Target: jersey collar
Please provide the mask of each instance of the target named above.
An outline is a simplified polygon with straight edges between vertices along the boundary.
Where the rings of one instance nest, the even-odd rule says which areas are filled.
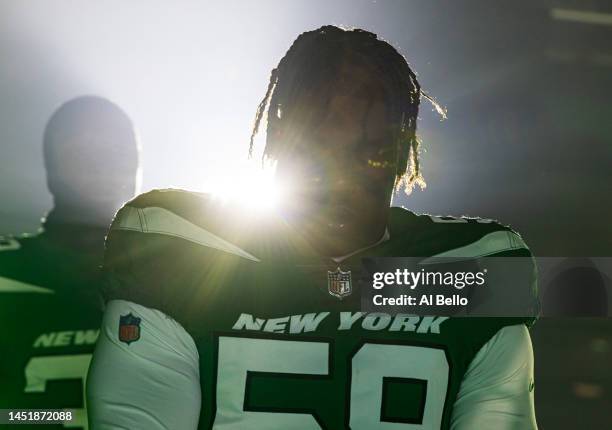
[[[355,255],[364,251],[375,247],[389,240],[390,238],[390,233],[388,227],[386,227],[383,236],[376,242],[372,244],[358,249],[345,255],[337,257],[333,257],[331,258],[334,262],[339,263]]]

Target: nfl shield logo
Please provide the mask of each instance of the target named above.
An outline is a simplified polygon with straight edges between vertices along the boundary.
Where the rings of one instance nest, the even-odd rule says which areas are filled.
[[[141,318],[136,317],[131,313],[126,315],[120,316],[119,327],[119,340],[128,344],[128,345],[132,342],[134,342],[140,339],[140,326]]]
[[[338,267],[336,271],[328,271],[328,290],[329,294],[341,300],[352,293],[351,280],[351,272],[349,271],[344,272]]]

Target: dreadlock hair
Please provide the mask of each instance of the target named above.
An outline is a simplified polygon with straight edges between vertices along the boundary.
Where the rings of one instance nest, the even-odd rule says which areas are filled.
[[[392,122],[397,125],[397,139],[398,151],[396,184],[398,188],[404,183],[407,194],[411,192],[415,185],[425,188],[425,183],[420,168],[419,156],[420,142],[416,136],[416,122],[421,95],[429,100],[440,114],[444,116],[442,108],[421,90],[415,74],[410,68],[404,57],[386,41],[378,39],[376,34],[359,29],[346,30],[335,26],[328,25],[315,30],[302,33],[293,43],[276,68],[272,70],[266,94],[258,106],[250,141],[249,156],[252,157],[254,140],[262,120],[267,112],[267,141],[262,158],[277,159],[283,139],[287,140],[286,122],[295,125],[290,118],[299,118],[303,121],[313,120],[316,114],[306,106],[298,106],[298,100],[314,101],[310,106],[325,107],[329,101],[331,91],[321,91],[333,84],[340,66],[347,60],[356,60],[374,69],[384,88]],[[288,130],[294,135],[299,134],[299,130]]]

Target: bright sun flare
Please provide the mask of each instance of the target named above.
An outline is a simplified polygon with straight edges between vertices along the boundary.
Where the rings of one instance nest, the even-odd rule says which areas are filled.
[[[206,189],[216,198],[226,201],[234,201],[247,209],[262,210],[270,210],[274,209],[279,201],[280,195],[279,190],[275,183],[274,178],[275,169],[273,165],[267,165],[263,167],[258,163],[252,162],[245,162],[243,166],[222,177],[216,178],[207,185]]]

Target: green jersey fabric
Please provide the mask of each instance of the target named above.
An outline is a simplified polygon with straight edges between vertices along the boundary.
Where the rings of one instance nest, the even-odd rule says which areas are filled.
[[[254,214],[218,204],[205,195],[169,190],[148,193],[127,204],[117,215],[108,238],[104,267],[110,278],[106,288],[106,299],[124,299],[165,312],[182,324],[194,339],[199,350],[202,398],[200,429],[207,429],[240,419],[245,428],[449,428],[453,405],[468,366],[480,348],[505,326],[533,322],[530,318],[475,318],[423,316],[361,312],[360,282],[354,282],[352,294],[340,301],[329,293],[327,281],[328,271],[351,271],[358,281],[363,257],[426,257],[463,249],[496,232],[502,232],[487,255],[531,256],[519,236],[508,228],[488,220],[425,217],[400,208],[391,208],[387,240],[342,259],[323,258],[308,246],[304,232],[296,231],[281,216]],[[517,273],[514,287],[535,295],[535,272],[532,267],[527,273]]]
[[[0,409],[68,408],[76,411],[74,420],[64,425],[50,425],[44,428],[64,428],[87,429],[87,421],[84,400],[84,384],[89,363],[98,334],[102,310],[96,294],[100,287],[99,269],[103,247],[104,229],[54,223],[52,213],[44,227],[44,232],[32,237],[22,238],[3,238],[0,244],[0,381]],[[37,428],[41,426],[26,425],[20,428]]]

